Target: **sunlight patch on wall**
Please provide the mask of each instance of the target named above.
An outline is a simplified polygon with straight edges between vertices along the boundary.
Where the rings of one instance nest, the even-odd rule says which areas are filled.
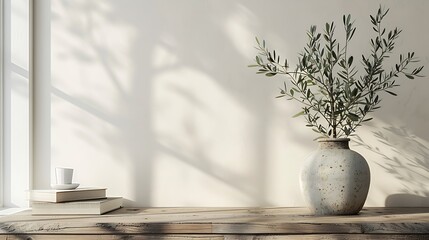
[[[178,161],[177,157],[161,153],[157,158],[153,169],[156,174],[154,174],[153,183],[154,187],[151,193],[154,206],[204,206],[210,206],[214,207],[223,206],[230,206],[255,205],[255,201],[245,189],[243,189],[239,182],[243,181],[242,175],[227,171],[227,169],[221,169],[217,166],[213,166],[211,162],[203,162],[197,166],[193,166],[193,164],[189,164],[185,161]],[[247,184],[252,185],[251,180]]]
[[[161,68],[166,67],[173,66],[178,63],[178,59],[176,55],[169,51],[164,47],[158,45],[154,48],[153,59],[153,67],[157,68]]]
[[[237,197],[242,198],[240,191],[250,191],[252,183],[255,179],[252,174],[257,174],[254,163],[254,148],[250,140],[252,132],[248,130],[253,120],[248,112],[243,109],[240,104],[219,88],[213,79],[199,71],[183,67],[157,76],[154,81],[154,102],[156,110],[153,114],[154,129],[161,149],[159,159],[155,161],[156,170],[160,168],[159,164],[164,165],[165,161],[169,161],[171,166],[163,171],[154,171],[157,180],[154,184],[161,184],[163,176],[167,182],[171,181],[177,183],[182,182],[180,189],[190,191],[195,187],[203,189],[206,182],[222,191],[228,191],[234,185],[236,193],[228,195],[223,194],[218,199],[213,195],[202,194],[194,197],[201,198],[201,203],[211,199],[223,201],[227,198],[234,203]],[[171,178],[189,176],[189,181],[184,179],[173,181]],[[167,173],[170,168],[173,172],[181,169],[176,176]],[[157,187],[155,191],[162,195],[163,188]],[[253,197],[248,195],[249,202]],[[193,178],[199,178],[198,182]],[[235,181],[237,177],[241,181]],[[247,182],[247,186],[242,183]]]
[[[304,206],[299,184],[299,175],[302,164],[310,153],[316,149],[317,143],[311,142],[316,136],[313,131],[304,125],[303,118],[290,118],[300,110],[300,105],[295,102],[284,99],[275,99],[273,94],[273,105],[274,109],[273,120],[268,129],[267,141],[269,141],[266,158],[272,160],[265,163],[268,165],[267,172],[271,173],[267,175],[267,183],[266,187],[273,205],[282,206],[282,205],[293,206]]]
[[[128,25],[110,21],[104,11],[109,10],[106,6],[99,9],[86,9],[85,7],[67,8],[55,0],[52,8],[55,15],[64,17],[59,17],[52,23],[54,30],[52,34],[53,42],[62,42],[53,46],[52,53],[53,58],[58,60],[52,62],[53,76],[52,82],[53,86],[59,89],[66,89],[67,94],[86,100],[96,107],[112,113],[121,109],[122,104],[126,104],[128,92],[132,90],[132,79],[134,71],[134,65],[131,56],[134,50],[132,47],[135,42],[136,30]],[[113,101],[105,101],[109,98]]]
[[[127,121],[132,117],[129,108],[123,108],[130,103],[130,92],[134,91],[135,77],[134,61],[131,57],[136,39],[136,30],[128,24],[110,19],[111,9],[107,1],[74,1],[71,5],[66,1],[52,1],[52,34],[51,38],[52,46],[52,152],[52,167],[61,166],[67,166],[75,168],[76,181],[80,181],[81,185],[104,186],[109,186],[110,193],[120,192],[132,196],[129,191],[124,191],[123,186],[133,186],[132,174],[122,174],[134,168],[128,163],[131,157],[128,150],[126,131]],[[119,181],[110,181],[114,177]]]
[[[254,50],[255,52],[253,41],[252,41],[255,37],[253,32],[249,29],[249,25],[251,22],[252,12],[248,9],[242,5],[236,5],[235,7],[236,9],[228,18],[223,21],[223,24],[227,35],[230,39],[239,53],[248,59],[254,59]]]

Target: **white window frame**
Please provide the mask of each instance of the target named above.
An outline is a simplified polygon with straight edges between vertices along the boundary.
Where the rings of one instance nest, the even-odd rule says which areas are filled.
[[[2,7],[2,27],[3,35],[1,36],[3,49],[1,53],[2,63],[2,70],[0,82],[1,86],[1,119],[2,135],[0,168],[0,201],[4,208],[25,208],[29,206],[27,191],[32,189],[32,165],[33,153],[32,149],[33,141],[32,137],[33,125],[33,62],[32,58],[33,44],[33,0],[0,0]],[[24,14],[25,21],[17,21],[16,7],[21,7]],[[24,93],[20,92],[21,96],[17,96],[17,81],[23,84]],[[27,72],[22,75],[22,70]],[[17,63],[14,61],[20,59]]]
[[[3,170],[3,163],[4,159],[3,152],[3,137],[4,133],[3,124],[3,95],[4,97],[3,88],[3,55],[4,51],[3,46],[3,19],[4,15],[3,10],[3,0],[0,0],[0,53],[1,51],[0,58],[0,134],[0,187],[0,207],[3,207],[4,203],[3,198],[3,188],[4,182],[3,175],[4,177]]]

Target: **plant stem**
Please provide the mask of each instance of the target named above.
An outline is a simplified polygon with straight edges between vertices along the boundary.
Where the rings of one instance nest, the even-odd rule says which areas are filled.
[[[333,68],[336,63],[336,60],[332,58],[334,57],[331,55],[330,64],[330,71],[328,79],[329,80],[330,92],[329,97],[330,95],[330,101],[331,121],[332,133],[332,137],[335,138],[337,137],[337,130],[336,132],[337,125],[335,111],[334,86]],[[332,31],[331,29],[332,33],[327,33],[329,37],[329,49],[331,52],[335,51],[334,48],[334,44],[332,40],[333,34],[333,29]]]
[[[332,124],[331,122],[332,128],[332,137],[335,138],[337,137],[337,132],[336,130],[337,126],[335,112],[335,108],[334,103],[335,105],[335,101],[332,95],[331,96],[331,118]],[[333,91],[333,86],[332,84],[331,91]]]

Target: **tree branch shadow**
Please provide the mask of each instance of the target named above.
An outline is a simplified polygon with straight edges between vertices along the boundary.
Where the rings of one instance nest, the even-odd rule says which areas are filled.
[[[429,149],[419,137],[409,132],[406,127],[389,126],[377,131],[373,131],[374,136],[383,147],[375,147],[368,144],[359,136],[355,136],[355,143],[359,146],[363,147],[379,156],[381,160],[373,162],[381,167],[388,174],[393,176],[401,182],[402,188],[400,192],[388,196],[385,201],[385,207],[408,207],[427,206],[429,203],[429,191],[427,187],[429,180]]]

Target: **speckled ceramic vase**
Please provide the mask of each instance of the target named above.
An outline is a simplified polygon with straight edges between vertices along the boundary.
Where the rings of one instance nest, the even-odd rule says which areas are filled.
[[[349,149],[349,138],[344,138],[340,139],[319,139],[319,148],[308,157],[301,171],[300,180],[302,193],[311,211],[316,215],[349,215],[358,214],[362,208],[366,200],[370,183],[370,169],[365,159],[358,153]]]

